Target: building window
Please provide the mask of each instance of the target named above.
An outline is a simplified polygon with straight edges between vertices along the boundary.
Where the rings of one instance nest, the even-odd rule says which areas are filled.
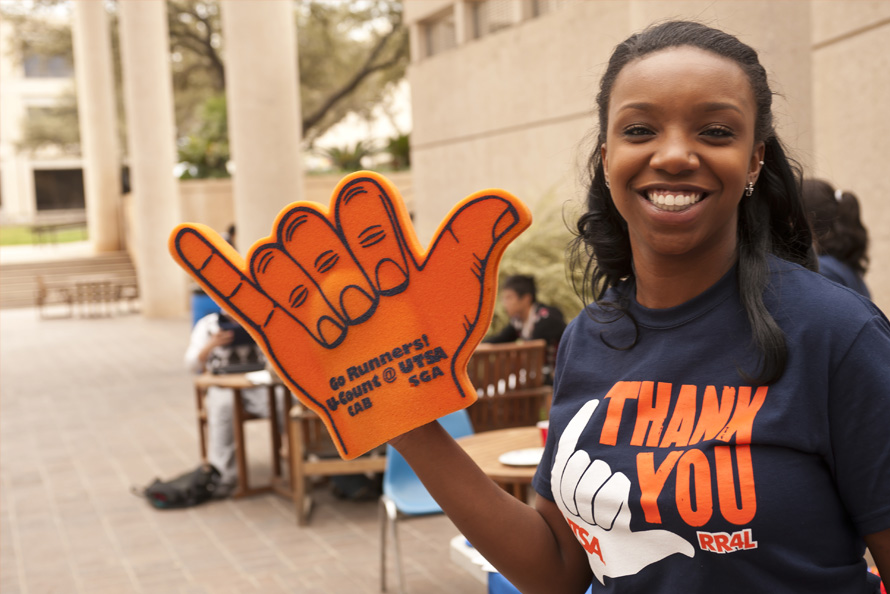
[[[567,0],[532,0],[532,17],[537,17],[557,10],[566,6],[567,4]]]
[[[68,57],[61,55],[48,55],[33,53],[29,53],[24,56],[23,63],[25,78],[71,78],[73,75],[73,65]]]
[[[484,0],[472,3],[473,36],[477,39],[500,30],[508,27],[514,24],[515,4],[515,0]]]
[[[449,11],[424,23],[426,52],[427,57],[433,56],[456,46],[456,42],[455,21],[453,11]]]
[[[81,169],[49,169],[45,170],[34,170],[34,182],[37,207],[37,211],[54,210],[85,209],[83,174]]]

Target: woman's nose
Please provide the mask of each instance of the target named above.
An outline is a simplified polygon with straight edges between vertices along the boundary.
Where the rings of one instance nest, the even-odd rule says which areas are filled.
[[[674,175],[696,169],[700,166],[699,158],[695,150],[694,143],[680,134],[664,134],[660,140],[653,146],[654,150],[650,160],[650,166],[655,169],[661,170]]]

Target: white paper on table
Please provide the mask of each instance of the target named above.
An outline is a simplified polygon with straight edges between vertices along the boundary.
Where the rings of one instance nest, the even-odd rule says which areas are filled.
[[[257,371],[249,372],[245,374],[245,378],[251,383],[255,385],[268,385],[272,383],[272,378],[271,373],[267,370],[259,370]]]

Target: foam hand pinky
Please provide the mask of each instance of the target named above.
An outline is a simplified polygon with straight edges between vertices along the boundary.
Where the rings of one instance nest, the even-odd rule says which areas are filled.
[[[532,221],[527,207],[502,189],[479,192],[463,200],[442,222],[428,251],[422,251],[400,196],[385,178],[370,172],[358,172],[343,179],[334,191],[330,211],[308,202],[290,204],[275,220],[272,235],[253,244],[245,261],[211,229],[197,224],[179,225],[170,236],[170,253],[216,301],[250,332],[289,389],[324,421],[341,456],[349,460],[416,427],[472,404],[477,396],[465,372],[468,359],[490,324],[496,290],[497,265],[505,248]]]

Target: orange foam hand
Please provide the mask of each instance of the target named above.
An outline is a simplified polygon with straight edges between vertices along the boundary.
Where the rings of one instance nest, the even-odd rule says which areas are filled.
[[[477,395],[465,372],[469,357],[489,327],[495,300],[498,264],[506,246],[531,223],[531,213],[517,198],[502,190],[482,190],[462,200],[442,222],[428,250],[422,250],[399,192],[382,175],[359,171],[344,178],[334,190],[329,211],[314,203],[297,201],[278,214],[271,236],[254,243],[245,260],[213,230],[200,224],[181,224],[170,236],[170,252],[178,262],[214,300],[248,330],[289,389],[323,420],[342,458],[352,459],[399,435],[473,403]]]

